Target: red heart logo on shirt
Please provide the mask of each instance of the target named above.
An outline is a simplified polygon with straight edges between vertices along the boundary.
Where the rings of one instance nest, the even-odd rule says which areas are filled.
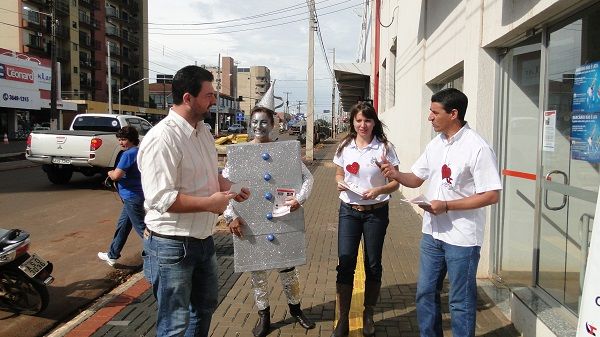
[[[359,170],[360,165],[356,162],[353,162],[353,163],[346,166],[346,170],[350,173],[353,174],[357,174]]]

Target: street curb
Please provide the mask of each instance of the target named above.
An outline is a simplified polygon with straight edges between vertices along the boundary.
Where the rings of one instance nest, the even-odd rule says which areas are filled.
[[[138,272],[131,277],[125,282],[107,294],[103,296],[88,308],[56,330],[45,337],[84,336],[90,336],[135,299],[150,287],[147,283],[144,278],[143,272]],[[125,294],[129,301],[119,299],[120,296]],[[98,319],[90,319],[94,315],[98,314]],[[102,310],[106,311],[103,315],[99,315]],[[108,306],[112,301],[116,305]],[[94,330],[92,325],[97,326]]]

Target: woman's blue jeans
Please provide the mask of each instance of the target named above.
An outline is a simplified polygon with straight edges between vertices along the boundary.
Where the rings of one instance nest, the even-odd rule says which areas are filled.
[[[477,300],[476,272],[480,256],[480,246],[466,247],[456,246],[434,239],[431,235],[423,234],[420,245],[420,263],[416,297],[417,318],[421,337],[443,337],[442,325],[441,302],[440,295],[446,274],[448,274],[449,284],[449,304],[453,336],[470,337],[475,336],[475,327]]]
[[[144,240],[144,251],[142,255],[144,262],[144,274],[152,285],[153,293],[157,301],[157,336],[183,336],[187,337],[208,336],[212,315],[218,305],[218,282],[217,261],[213,237],[204,239],[186,238],[182,241],[157,237],[152,235]]]
[[[359,245],[361,238],[364,238],[364,266],[367,281],[381,282],[382,270],[382,253],[385,236],[389,220],[389,205],[370,211],[361,212],[353,209],[347,204],[342,201],[339,211],[338,242],[338,255],[337,278],[336,282],[342,284],[353,285]]]
[[[118,259],[131,231],[132,227],[142,239],[145,226],[144,220],[145,214],[144,206],[143,205],[145,199],[141,196],[128,199],[124,199],[122,211],[118,220],[115,232],[108,253],[108,257],[112,259]]]

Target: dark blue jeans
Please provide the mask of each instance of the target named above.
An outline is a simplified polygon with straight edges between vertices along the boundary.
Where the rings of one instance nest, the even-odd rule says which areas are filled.
[[[157,336],[171,336],[204,337],[208,336],[212,315],[218,304],[218,282],[217,259],[213,238],[209,237],[203,240],[188,238],[183,241],[151,236],[144,240],[144,250],[142,254],[144,274],[152,285],[153,293],[157,301]]]
[[[443,337],[440,291],[441,292],[445,276],[448,274],[449,284],[449,303],[453,336],[470,337],[475,336],[476,306],[477,294],[476,275],[480,254],[480,246],[466,247],[456,246],[434,239],[431,235],[423,234],[420,246],[420,263],[416,299],[417,318],[421,337]]]
[[[117,259],[121,256],[121,252],[133,227],[137,234],[142,238],[145,227],[144,219],[145,215],[144,205],[143,207],[144,198],[140,196],[129,199],[123,200],[123,208],[117,223],[115,233],[108,252],[108,257],[112,259]]]
[[[382,253],[385,236],[389,220],[389,205],[370,211],[361,212],[353,209],[342,201],[339,211],[338,240],[338,255],[337,278],[336,282],[342,284],[353,285],[359,245],[361,238],[364,238],[364,265],[367,281],[381,282],[382,270]]]

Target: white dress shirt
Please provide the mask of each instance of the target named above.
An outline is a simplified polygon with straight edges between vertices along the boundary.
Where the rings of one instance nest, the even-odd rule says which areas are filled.
[[[502,189],[494,151],[483,138],[465,124],[454,136],[448,140],[442,133],[435,137],[426,147],[424,152],[410,170],[421,179],[430,181],[425,196],[430,200],[441,200],[448,201],[465,198],[475,194]],[[452,210],[436,216],[428,212],[424,212],[422,232],[447,243],[458,246],[481,246],[483,242],[485,215],[484,208],[467,210]]]
[[[386,185],[388,181],[381,172],[375,161],[379,162],[384,155],[393,167],[394,166],[400,165],[392,142],[388,142],[387,147],[374,136],[372,142],[361,150],[357,146],[355,140],[351,140],[344,148],[340,154],[334,156],[333,162],[344,170],[344,181],[356,185],[365,190],[375,187],[380,187]],[[348,191],[341,191],[339,197],[342,201],[346,203],[361,205],[366,205],[379,203],[388,200],[391,196],[388,194],[380,194],[376,199],[370,200],[365,200],[358,194]],[[348,165],[358,164],[358,171],[355,173],[348,171]]]
[[[140,172],[145,199],[145,208],[147,212],[145,222],[148,229],[154,232],[165,235],[188,236],[203,239],[211,236],[218,215],[208,212],[184,213],[172,213],[167,211],[174,202],[179,193],[192,196],[208,197],[220,190],[218,178],[217,155],[213,137],[201,121],[194,127],[174,111],[170,110],[169,114],[146,134],[140,145],[137,161]]]

